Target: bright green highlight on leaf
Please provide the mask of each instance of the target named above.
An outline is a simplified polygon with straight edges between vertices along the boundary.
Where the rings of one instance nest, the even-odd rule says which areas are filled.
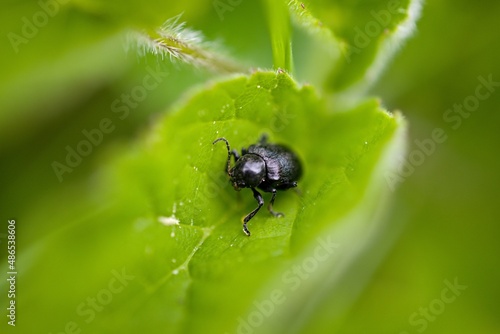
[[[375,100],[365,101],[349,112],[339,113],[325,110],[325,104],[310,86],[298,86],[285,72],[259,72],[214,83],[193,95],[160,121],[146,137],[109,160],[108,166],[97,179],[93,192],[99,195],[99,202],[114,204],[40,241],[36,253],[39,258],[57,257],[58,261],[38,263],[25,271],[25,277],[37,277],[22,287],[19,303],[27,305],[32,298],[45,301],[44,309],[24,308],[24,315],[30,319],[29,331],[54,331],[65,327],[66,321],[73,321],[85,332],[105,332],[110,329],[125,332],[158,332],[159,327],[171,333],[236,332],[254,311],[272,299],[273,310],[259,326],[259,333],[274,333],[285,324],[291,328],[306,328],[313,317],[308,313],[299,319],[295,315],[297,304],[295,300],[306,295],[321,295],[311,307],[321,306],[323,298],[336,298],[339,308],[352,301],[353,294],[331,296],[322,292],[320,282],[329,282],[328,289],[335,290],[342,278],[349,277],[349,265],[358,259],[355,250],[368,242],[374,231],[380,231],[376,213],[383,207],[388,188],[383,181],[385,172],[394,168],[394,155],[401,153],[404,125],[399,118],[384,111]],[[276,219],[263,208],[250,222],[251,237],[247,237],[241,230],[241,218],[256,206],[250,190],[234,191],[225,173],[226,149],[222,143],[212,145],[213,140],[223,136],[238,150],[257,141],[262,132],[270,135],[270,141],[287,144],[297,151],[305,167],[304,177],[299,182],[299,191],[279,192],[274,207],[286,215]],[[93,311],[86,298],[99,298],[110,282],[123,271],[128,277],[119,293],[112,293],[113,301],[102,307],[102,312]],[[65,279],[58,287],[57,299],[50,289],[43,288],[61,266],[65,267]],[[82,243],[77,254],[66,253],[69,244]],[[293,270],[307,266],[307,281]],[[363,282],[353,281],[349,291],[359,289]],[[270,194],[264,193],[264,201],[269,202]],[[23,257],[31,256],[26,248]]]

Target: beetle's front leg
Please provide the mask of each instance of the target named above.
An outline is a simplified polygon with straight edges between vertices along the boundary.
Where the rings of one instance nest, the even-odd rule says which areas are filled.
[[[234,158],[235,162],[240,158],[240,156],[236,149],[233,149],[231,152],[231,154]]]
[[[253,192],[254,197],[258,203],[258,207],[256,208],[252,211],[246,216],[245,217],[243,221],[243,229],[244,233],[248,236],[251,234],[246,225],[255,215],[260,209],[263,205],[264,201],[261,194],[254,188],[250,188]]]

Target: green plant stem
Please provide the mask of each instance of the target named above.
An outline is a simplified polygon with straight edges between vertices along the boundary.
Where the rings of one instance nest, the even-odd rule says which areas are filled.
[[[245,72],[245,68],[227,57],[213,50],[213,48],[208,48],[198,41],[182,40],[175,31],[170,31],[169,27],[157,31],[151,30],[146,33],[140,35],[139,44],[143,46],[147,52],[151,52],[155,54],[168,56],[173,60],[177,59],[189,64],[192,64],[198,67],[203,67],[213,71],[221,73],[240,73]]]
[[[289,72],[293,71],[293,65],[291,43],[291,36],[289,9],[283,0],[263,0],[264,7],[266,8],[272,46],[274,67],[284,69]]]

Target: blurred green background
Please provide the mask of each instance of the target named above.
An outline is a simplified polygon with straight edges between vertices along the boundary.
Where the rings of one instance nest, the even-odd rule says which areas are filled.
[[[497,89],[457,126],[443,119],[446,112],[475,94],[480,75],[485,78],[491,75],[494,81],[500,82],[500,40],[496,18],[500,12],[500,3],[487,2],[480,5],[466,1],[429,1],[425,4],[416,34],[397,57],[372,92],[381,96],[388,107],[403,110],[410,123],[410,151],[417,148],[414,141],[430,138],[434,128],[442,128],[448,137],[402,185],[397,192],[392,218],[407,224],[399,240],[377,272],[365,293],[345,320],[341,333],[373,332],[378,333],[399,333],[398,330],[414,333],[423,328],[426,333],[498,333],[500,329],[499,309],[500,291],[497,284],[500,278],[497,261],[500,250],[498,241],[500,216],[498,208],[500,161],[496,153],[500,137],[500,95]],[[420,308],[429,308],[429,304],[440,295],[447,279],[451,282],[455,279],[467,287],[455,301],[447,305],[442,313],[434,317],[431,313],[425,329],[423,322],[416,326],[409,325],[409,317],[416,312],[418,321],[427,317],[420,315]]]
[[[400,235],[356,302],[334,326],[339,333],[500,333],[500,299],[498,257],[500,253],[498,196],[500,161],[497,156],[500,141],[499,86],[454,128],[443,118],[447,111],[476,93],[480,76],[500,83],[500,38],[498,34],[500,3],[493,1],[481,2],[437,0],[425,3],[415,34],[388,65],[381,79],[372,88],[369,94],[379,96],[389,110],[400,109],[409,122],[409,154],[419,149],[414,140],[423,141],[430,138],[434,129],[442,128],[448,137],[401,183],[395,194],[390,217],[401,228]],[[221,18],[210,1],[186,1],[178,4],[149,1],[138,7],[131,2],[73,1],[66,5],[68,9],[52,19],[25,44],[19,44],[19,52],[15,53],[7,35],[14,29],[20,30],[23,23],[20,19],[40,9],[35,1],[11,1],[5,2],[0,23],[2,37],[0,59],[0,203],[3,225],[9,217],[18,220],[18,247],[36,252],[36,241],[64,227],[64,223],[83,211],[87,204],[65,203],[64,198],[78,198],[79,194],[92,193],[93,175],[104,157],[139,137],[190,88],[214,76],[209,72],[150,56],[139,58],[133,50],[124,51],[123,32],[125,28],[155,27],[182,11],[188,26],[203,32],[209,40],[218,40],[228,53],[247,66],[272,68],[272,55],[264,10],[250,1],[244,1]],[[59,182],[51,166],[54,160],[62,161],[66,155],[65,146],[80,141],[82,128],[93,129],[106,114],[112,115],[111,103],[143,80],[148,71],[168,72],[168,77],[116,127],[81,165]],[[452,302],[439,304],[444,287],[456,281],[468,287]],[[303,76],[304,71],[323,72],[322,63],[300,64],[302,50],[297,50],[296,69],[299,76],[315,77],[315,72]],[[43,301],[34,299],[32,307],[43,307]],[[29,321],[19,309],[19,321]],[[432,310],[425,316],[425,308]]]

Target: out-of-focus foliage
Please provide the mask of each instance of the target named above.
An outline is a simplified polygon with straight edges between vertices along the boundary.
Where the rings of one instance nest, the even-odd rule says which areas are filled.
[[[496,209],[500,164],[497,154],[500,53],[496,29],[499,5],[446,0],[426,3],[414,37],[402,48],[418,16],[420,1],[286,1],[289,11],[277,1],[127,1],[8,1],[0,15],[1,48],[0,61],[0,205],[3,214],[0,235],[2,273],[6,273],[6,223],[9,218],[17,222],[17,327],[12,328],[3,317],[2,332],[62,332],[77,328],[90,332],[136,331],[191,333],[216,330],[222,332],[455,333],[460,332],[495,333],[500,331],[496,262],[499,213]],[[210,144],[217,137],[226,135],[235,149],[253,143],[263,131],[295,148],[305,163],[306,173],[300,185],[301,194],[279,193],[275,207],[287,214],[283,219],[270,218],[264,207],[248,226],[254,234],[248,239],[241,231],[240,218],[256,205],[249,191],[235,193],[224,176],[225,146]],[[181,13],[180,22],[193,31],[199,31],[211,49],[250,71],[230,77],[183,62],[141,53],[127,38],[132,30],[147,34]],[[334,256],[319,264],[316,247],[334,239]],[[402,157],[405,125],[409,124],[409,155]],[[452,299],[443,299],[442,291],[453,284],[460,286]],[[384,109],[401,110],[407,121],[387,114]],[[395,199],[390,214],[384,213],[390,196]],[[382,103],[365,97],[369,87]],[[292,77],[275,69],[279,66],[292,70]],[[2,280],[0,294],[7,295],[6,280]],[[384,67],[389,70],[375,86]],[[373,272],[388,252],[380,270]],[[400,47],[400,55],[389,62]]]

